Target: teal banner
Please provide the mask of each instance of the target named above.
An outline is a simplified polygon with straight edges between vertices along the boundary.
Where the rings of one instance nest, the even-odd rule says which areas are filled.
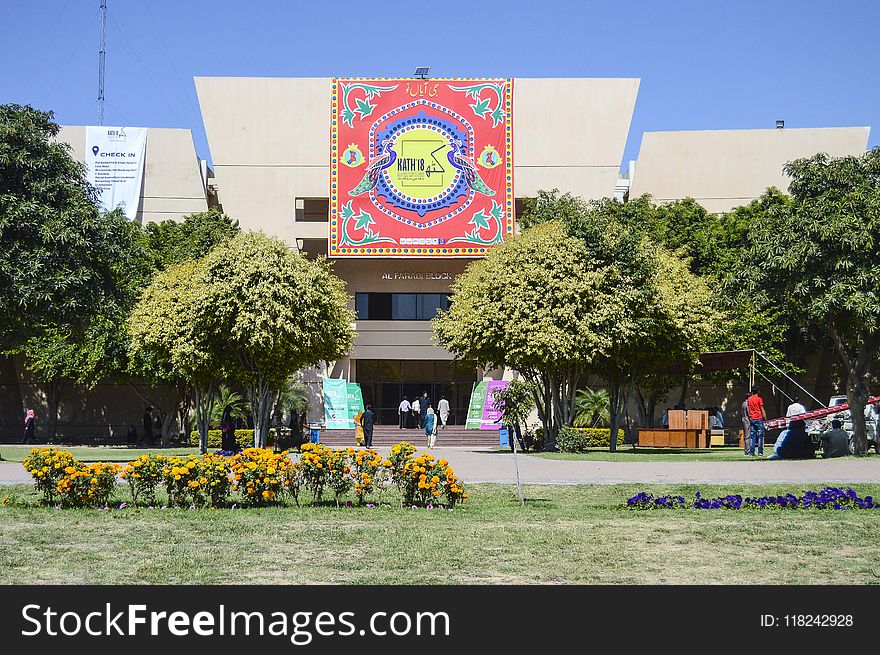
[[[348,415],[350,423],[349,427],[354,428],[355,425],[354,420],[358,413],[361,413],[365,410],[362,392],[359,384],[349,382],[347,385],[347,393]]]
[[[325,425],[327,429],[344,429],[353,428],[353,423],[350,421],[348,409],[348,391],[346,379],[323,379],[324,412],[325,416]]]
[[[466,423],[466,429],[480,429],[481,427],[488,386],[488,381],[481,381],[475,385],[471,396]]]

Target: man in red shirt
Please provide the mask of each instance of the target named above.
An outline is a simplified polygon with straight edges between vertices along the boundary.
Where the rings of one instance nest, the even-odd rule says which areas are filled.
[[[752,386],[752,393],[747,400],[747,404],[750,424],[749,439],[749,456],[754,456],[756,444],[758,449],[758,455],[763,457],[763,443],[765,430],[764,423],[767,419],[763,399],[759,396],[759,386]]]

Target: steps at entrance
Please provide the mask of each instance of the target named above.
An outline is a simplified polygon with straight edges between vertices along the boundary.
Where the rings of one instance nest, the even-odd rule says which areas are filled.
[[[466,430],[461,426],[450,426],[438,430],[435,447],[490,447],[499,445],[499,440],[497,431]],[[378,426],[374,428],[372,444],[375,447],[384,447],[393,445],[405,440],[420,449],[424,448],[427,442],[423,431],[418,429],[400,429],[395,426]],[[325,445],[334,447],[349,446],[355,446],[354,430],[321,430],[320,441]]]

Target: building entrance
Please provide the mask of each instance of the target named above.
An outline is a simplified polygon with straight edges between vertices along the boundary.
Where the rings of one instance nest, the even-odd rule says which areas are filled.
[[[362,390],[365,404],[371,404],[377,416],[377,422],[386,425],[398,425],[398,407],[404,396],[411,402],[426,390],[436,413],[439,400],[445,396],[450,406],[449,425],[464,425],[471,393],[476,380],[476,368],[458,362],[438,360],[429,361],[411,360],[355,360],[354,381],[358,382]],[[412,416],[406,426],[415,429],[419,426]]]

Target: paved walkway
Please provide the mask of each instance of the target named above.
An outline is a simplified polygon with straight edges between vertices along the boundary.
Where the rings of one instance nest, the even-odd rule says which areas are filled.
[[[725,483],[748,484],[773,483],[880,482],[880,457],[798,461],[769,461],[763,460],[723,462],[596,462],[553,460],[520,454],[518,458],[521,481],[526,484],[635,483]],[[435,456],[448,459],[461,479],[469,483],[485,482],[514,483],[513,455],[509,452],[466,448],[439,448],[432,451]],[[32,480],[20,463],[0,462],[0,484],[27,483]]]

